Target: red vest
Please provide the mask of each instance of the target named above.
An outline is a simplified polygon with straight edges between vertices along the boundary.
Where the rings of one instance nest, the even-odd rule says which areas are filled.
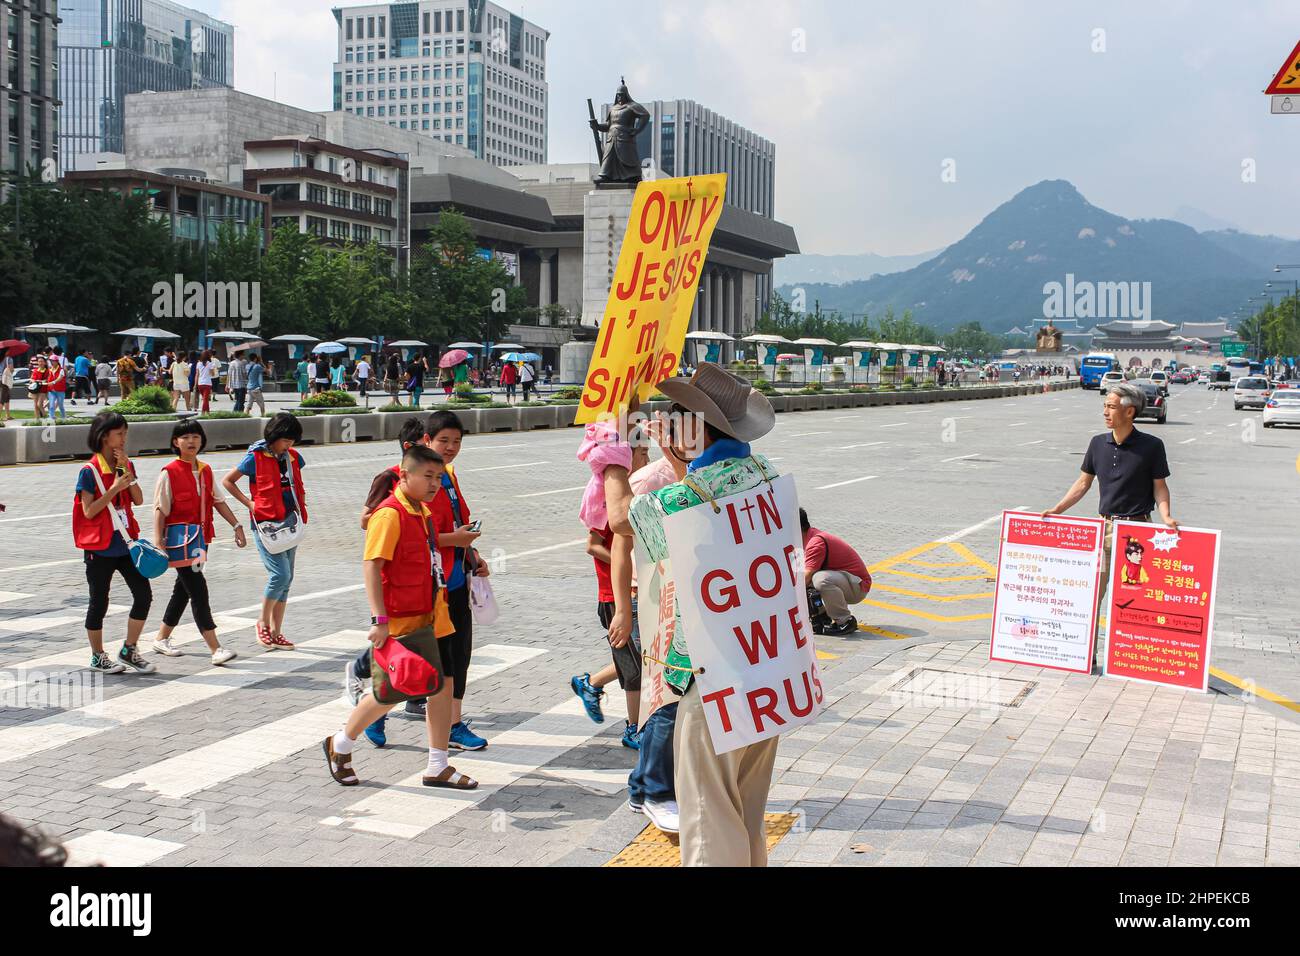
[[[93,518],[87,519],[81,504],[80,493],[74,492],[72,512],[72,523],[75,546],[83,550],[100,552],[111,546],[114,529],[110,511],[106,508]],[[125,512],[127,532],[132,539],[139,537],[139,527],[133,513],[130,491],[123,491],[117,496],[116,505]],[[114,472],[101,455],[95,454],[85,467],[97,470],[100,476],[100,481],[105,493],[115,480]],[[96,488],[93,492],[96,501],[103,496]]]
[[[260,449],[254,452],[255,474],[251,484],[251,497],[254,505],[253,515],[256,521],[279,521],[285,519],[286,511],[281,489],[279,463],[276,457]],[[306,524],[308,517],[305,501],[305,491],[296,453],[291,449],[289,455],[293,486],[297,499],[300,519]]]
[[[202,525],[205,542],[212,543],[214,536],[213,511],[213,473],[211,467],[200,462],[199,480],[201,487],[195,485],[193,469],[183,459],[178,458],[164,467],[169,477],[172,499],[172,508],[166,519],[166,525]]]
[[[458,525],[450,496],[445,488],[440,487],[439,492],[429,506],[432,511],[435,529],[440,534],[453,532]],[[444,580],[449,580],[455,560],[455,547],[439,547]],[[454,473],[449,471],[458,500],[462,525],[470,523],[470,511]]]
[[[392,559],[384,563],[381,573],[385,613],[392,618],[431,614],[434,606],[434,595],[430,541],[431,532],[424,518],[419,513],[411,514],[399,499],[395,490],[375,511],[390,508],[398,514],[400,525],[400,535]]]

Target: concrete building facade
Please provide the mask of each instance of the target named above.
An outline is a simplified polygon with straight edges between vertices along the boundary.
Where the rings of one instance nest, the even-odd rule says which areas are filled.
[[[64,106],[60,134],[62,169],[67,170],[94,168],[96,154],[124,152],[126,96],[144,91],[170,91],[232,86],[234,26],[170,0],[65,0],[59,11],[62,21],[59,37],[59,94]]]
[[[548,85],[546,75],[548,31],[487,0],[423,0],[334,8],[338,32],[337,59],[333,68],[333,109],[376,120],[469,149],[476,157],[501,166],[547,162]]]
[[[58,84],[59,73],[57,52],[59,21],[56,0],[6,0],[0,7],[0,79],[4,86],[0,93],[0,128],[5,138],[0,154],[0,172],[23,174],[30,168],[40,171],[46,159],[58,163],[60,115]]]

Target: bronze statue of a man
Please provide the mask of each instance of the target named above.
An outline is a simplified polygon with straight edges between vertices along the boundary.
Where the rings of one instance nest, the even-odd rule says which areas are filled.
[[[593,132],[605,134],[601,146],[601,169],[593,182],[600,183],[639,183],[643,177],[636,142],[638,134],[650,123],[650,114],[643,106],[632,100],[625,84],[621,81],[605,123],[598,122],[593,115],[589,121]]]

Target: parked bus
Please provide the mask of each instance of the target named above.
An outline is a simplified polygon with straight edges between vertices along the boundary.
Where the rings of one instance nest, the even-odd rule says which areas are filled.
[[[1241,377],[1252,374],[1252,364],[1250,360],[1244,357],[1229,357],[1225,359],[1225,364],[1228,371],[1230,381],[1235,382]]]
[[[1112,353],[1093,353],[1084,356],[1080,363],[1080,375],[1081,387],[1085,389],[1100,388],[1100,382],[1105,373],[1119,368],[1118,358]]]

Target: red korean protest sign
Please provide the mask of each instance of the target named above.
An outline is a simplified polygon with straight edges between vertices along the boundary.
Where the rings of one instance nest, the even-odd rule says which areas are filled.
[[[818,670],[805,588],[802,543],[793,478],[783,475],[748,491],[716,500],[717,511],[707,503],[669,515],[663,525],[673,568],[682,626],[693,666],[699,670],[697,680],[715,752],[720,754],[788,732],[816,720],[825,698]]]
[[[1116,520],[1114,526],[1107,616],[1109,620],[1104,675],[1170,686],[1207,691],[1208,684],[1220,531],[1180,527],[1176,532],[1161,525]]]
[[[1102,564],[1104,521],[1094,518],[1041,517],[1037,514],[1006,511],[1003,515],[989,659],[1087,674],[1092,670],[1098,589]]]

